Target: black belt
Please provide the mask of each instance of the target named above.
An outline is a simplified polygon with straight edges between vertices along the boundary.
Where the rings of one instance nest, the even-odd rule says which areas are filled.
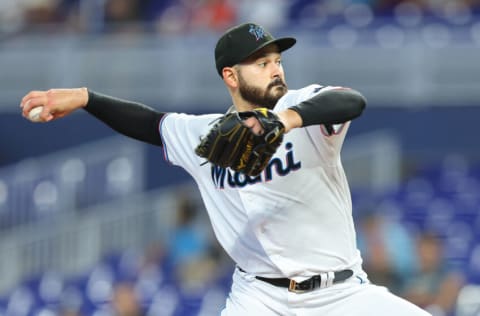
[[[255,278],[273,285],[279,287],[283,287],[288,288],[289,292],[301,293],[305,292],[310,291],[316,288],[323,288],[331,285],[337,283],[342,282],[353,276],[353,271],[348,269],[340,271],[320,274],[314,276],[309,279],[299,282],[286,278],[268,278],[256,276]],[[239,267],[239,271],[245,272],[244,270]]]

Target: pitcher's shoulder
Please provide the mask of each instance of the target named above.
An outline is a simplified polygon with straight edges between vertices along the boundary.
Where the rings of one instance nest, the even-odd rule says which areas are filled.
[[[287,93],[283,97],[278,100],[275,110],[282,110],[295,105],[305,100],[310,98],[320,91],[325,87],[319,84],[310,84],[310,85],[297,89],[289,89]]]

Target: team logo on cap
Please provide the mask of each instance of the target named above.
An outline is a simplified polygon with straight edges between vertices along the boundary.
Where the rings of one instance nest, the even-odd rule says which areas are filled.
[[[261,39],[265,36],[265,31],[260,27],[256,25],[251,24],[250,26],[249,33],[250,33],[255,36],[255,37],[257,41]]]

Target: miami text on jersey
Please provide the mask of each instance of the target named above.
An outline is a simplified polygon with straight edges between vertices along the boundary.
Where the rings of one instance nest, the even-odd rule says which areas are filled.
[[[277,175],[284,176],[291,172],[301,168],[301,161],[295,162],[293,154],[293,146],[289,141],[285,146],[287,152],[285,158],[286,164],[285,168],[283,161],[279,158],[272,158],[263,173],[255,177],[246,176],[242,173],[229,171],[225,168],[214,166],[211,167],[211,174],[213,182],[216,188],[223,189],[227,185],[231,187],[236,187],[240,188],[252,184],[258,183],[264,181],[266,182],[272,180],[274,171]]]

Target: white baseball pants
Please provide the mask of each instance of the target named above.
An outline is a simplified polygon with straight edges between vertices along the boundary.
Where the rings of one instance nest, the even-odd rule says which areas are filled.
[[[394,295],[384,287],[374,285],[354,276],[344,282],[336,284],[327,288],[321,288],[305,293],[298,294],[289,292],[287,288],[277,287],[257,279],[253,276],[235,269],[231,291],[227,299],[226,305],[220,316],[243,316],[247,315],[254,316],[260,315],[265,316],[354,316],[427,316],[431,315],[408,301]]]

